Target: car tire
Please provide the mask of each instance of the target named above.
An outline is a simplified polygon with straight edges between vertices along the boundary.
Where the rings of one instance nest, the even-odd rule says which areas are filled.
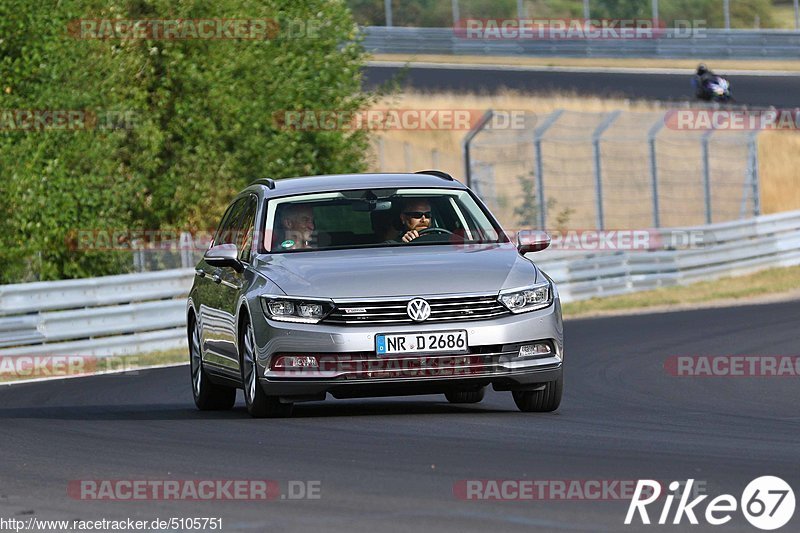
[[[544,388],[534,391],[516,391],[512,392],[513,397],[516,404],[520,411],[525,412],[550,412],[554,411],[559,407],[561,400],[563,388],[563,377],[559,377],[557,380],[548,382],[544,384]]]
[[[293,403],[281,403],[278,397],[267,395],[258,383],[255,359],[255,339],[252,325],[245,321],[240,342],[241,362],[240,366],[246,406],[249,414],[255,418],[278,418],[291,416],[293,409]]]
[[[478,403],[482,401],[485,395],[485,386],[477,391],[453,391],[445,393],[445,397],[450,403],[459,404],[469,404]]]
[[[229,410],[234,406],[236,398],[236,388],[219,385],[211,382],[203,367],[200,342],[200,330],[195,319],[191,319],[189,337],[190,373],[194,402],[199,410]]]

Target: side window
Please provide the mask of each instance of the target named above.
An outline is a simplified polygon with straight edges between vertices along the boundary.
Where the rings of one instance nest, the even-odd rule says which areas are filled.
[[[232,205],[225,214],[213,242],[213,245],[228,244],[235,244],[234,236],[235,238],[234,229],[239,218],[240,218],[241,212],[245,204],[245,199],[241,199]]]
[[[253,235],[255,223],[255,217],[257,209],[257,200],[253,197],[248,197],[245,202],[245,206],[242,212],[239,223],[237,225],[238,235],[235,242],[240,252],[239,257],[241,261],[248,261],[250,257],[253,243]]]

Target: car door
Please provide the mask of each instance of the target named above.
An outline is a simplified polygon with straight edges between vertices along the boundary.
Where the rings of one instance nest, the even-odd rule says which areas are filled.
[[[237,314],[238,306],[242,292],[246,290],[248,270],[237,271],[234,267],[220,267],[218,271],[220,290],[220,315],[222,322],[220,344],[223,360],[219,362],[228,369],[238,371],[239,367]],[[257,198],[251,195],[243,199],[243,207],[235,213],[236,219],[232,222],[230,234],[226,236],[228,243],[236,245],[239,252],[239,258],[245,266],[250,263],[253,235],[257,205]]]
[[[201,341],[203,348],[205,362],[214,367],[230,368],[230,361],[225,344],[226,340],[229,336],[226,332],[228,322],[225,317],[226,299],[228,288],[222,285],[222,269],[202,261],[198,267],[197,274],[202,277],[198,285],[199,312],[201,323]],[[233,242],[234,225],[240,220],[242,211],[245,207],[246,197],[233,203],[226,212],[212,242],[212,246]]]

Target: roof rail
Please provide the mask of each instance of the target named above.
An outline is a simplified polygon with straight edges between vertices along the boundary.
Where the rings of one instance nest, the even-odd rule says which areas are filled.
[[[438,170],[424,170],[422,171],[418,171],[414,174],[426,174],[436,176],[442,179],[450,181],[455,181],[453,177],[449,174],[445,172]]]
[[[258,184],[264,185],[266,186],[270,189],[275,189],[275,184],[276,186],[275,180],[274,180],[270,178],[260,178],[251,183],[251,185]]]

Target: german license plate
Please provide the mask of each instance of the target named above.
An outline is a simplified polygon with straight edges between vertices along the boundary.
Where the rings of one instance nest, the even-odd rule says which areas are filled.
[[[376,335],[376,355],[410,354],[425,353],[468,353],[467,333],[465,329],[449,331],[418,333],[384,334]]]

